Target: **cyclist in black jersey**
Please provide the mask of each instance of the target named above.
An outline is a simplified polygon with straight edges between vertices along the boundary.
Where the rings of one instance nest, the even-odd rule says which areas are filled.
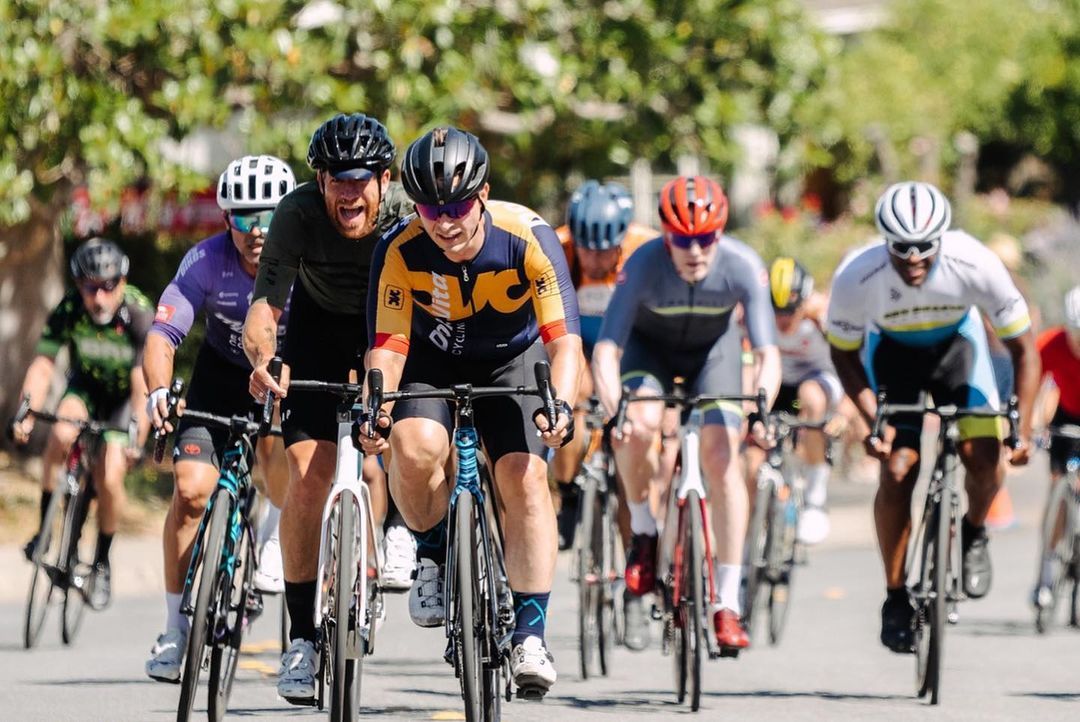
[[[154,315],[150,301],[136,288],[126,282],[129,259],[114,242],[103,239],[91,239],[80,246],[71,257],[70,270],[76,283],[50,315],[22,387],[22,395],[29,398],[31,409],[40,409],[45,402],[55,368],[55,359],[64,346],[69,350],[68,386],[55,412],[57,416],[108,422],[109,426],[125,427],[133,416],[138,417],[140,449],[148,431],[148,421],[138,412],[147,394],[141,370],[143,346]],[[94,486],[98,501],[98,535],[90,600],[97,609],[107,605],[111,597],[110,548],[124,502],[123,478],[129,466],[140,458],[124,434],[106,433],[103,456],[94,472]],[[52,426],[43,456],[41,514],[43,518],[53,491],[59,471],[79,431],[70,425],[59,423]],[[30,414],[12,430],[17,444],[28,441],[35,419]],[[28,559],[32,556],[37,535],[24,548]]]
[[[281,513],[280,534],[284,566],[286,600],[291,620],[290,647],[283,656],[277,692],[291,702],[308,705],[315,695],[315,674],[318,668],[315,646],[314,606],[321,513],[335,471],[337,430],[335,397],[317,394],[288,395],[289,377],[336,382],[348,381],[351,370],[360,370],[359,356],[367,346],[364,312],[372,250],[380,234],[408,211],[406,197],[389,176],[396,149],[384,125],[368,115],[337,115],[316,129],[309,146],[308,163],[317,173],[315,181],[301,185],[278,203],[259,262],[252,303],[244,327],[244,349],[253,367],[249,390],[261,402],[269,390],[281,397],[282,427],[291,476]],[[285,365],[280,383],[273,382],[266,365],[277,352],[277,328],[291,287],[292,294],[282,355]],[[386,511],[385,481],[371,484],[374,510],[381,517]],[[383,478],[376,459],[365,460],[365,478],[375,481]]]

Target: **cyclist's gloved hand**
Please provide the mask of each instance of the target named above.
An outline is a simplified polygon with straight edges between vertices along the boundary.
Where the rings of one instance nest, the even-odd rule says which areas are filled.
[[[365,413],[353,422],[351,435],[354,447],[366,455],[380,454],[389,449],[388,439],[392,426],[392,418],[385,412],[380,410],[374,429],[374,434],[371,433],[373,429],[369,415]]]
[[[755,411],[747,415],[748,430],[749,440],[758,447],[766,450],[772,448],[775,444],[775,435],[763,417]]]
[[[167,424],[168,408],[168,399],[169,389],[163,386],[155,389],[148,394],[146,409],[146,413],[154,429],[160,430],[164,428],[168,432],[172,431],[171,424]]]
[[[572,407],[567,402],[560,399],[554,399],[555,403],[558,409],[558,413],[555,428],[550,430],[548,420],[542,407],[537,409],[533,415],[533,420],[545,444],[550,448],[556,449],[566,445],[573,439],[575,427]]]

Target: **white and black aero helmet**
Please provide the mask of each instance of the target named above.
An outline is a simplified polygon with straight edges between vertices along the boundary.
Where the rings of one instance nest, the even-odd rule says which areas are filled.
[[[443,205],[472,198],[479,194],[489,177],[490,167],[488,154],[475,135],[452,127],[442,127],[434,129],[412,143],[406,150],[402,165],[401,182],[407,194],[416,204]]]
[[[246,156],[230,162],[219,178],[217,189],[217,202],[220,208],[226,211],[264,209],[274,208],[283,197],[295,188],[296,182],[293,172],[287,164],[277,157],[266,155]]]
[[[949,227],[951,219],[951,207],[949,201],[939,189],[929,183],[910,181],[893,184],[887,189],[878,200],[875,211],[875,221],[878,229],[888,243],[905,244],[924,243],[938,240]]]
[[[309,145],[307,159],[308,165],[314,170],[331,170],[350,168],[361,168],[380,172],[390,167],[396,155],[396,148],[386,128],[375,118],[359,113],[337,115],[325,122],[314,132]]]
[[[78,247],[73,254],[70,260],[69,266],[72,277],[76,280],[88,279],[103,280],[117,280],[127,276],[129,268],[129,259],[116,243],[110,240],[101,238],[92,238]]]
[[[1080,285],[1074,287],[1066,294],[1064,302],[1064,312],[1066,325],[1071,329],[1080,329]]]

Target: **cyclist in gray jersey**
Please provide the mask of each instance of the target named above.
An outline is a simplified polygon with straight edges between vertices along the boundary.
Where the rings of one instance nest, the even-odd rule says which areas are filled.
[[[765,267],[755,251],[722,233],[727,217],[727,200],[718,184],[705,177],[680,178],[668,183],[661,192],[660,217],[665,235],[642,246],[626,263],[605,314],[592,360],[597,393],[609,414],[615,413],[623,383],[640,395],[670,390],[675,376],[682,376],[691,394],[742,394],[740,330],[731,317],[737,304],[744,305],[746,329],[758,363],[754,387],[763,387],[772,399],[779,384],[780,365]],[[717,641],[722,648],[737,651],[750,643],[739,619],[742,550],[748,519],[748,501],[738,456],[743,420],[742,405],[720,403],[705,407],[700,465],[709,488],[717,546],[719,607],[712,610]],[[628,424],[616,446],[616,460],[631,512],[632,543],[626,571],[626,588],[637,596],[653,591],[658,530],[648,503],[648,484],[659,466],[657,438],[663,411],[662,404],[636,404],[629,409]]]

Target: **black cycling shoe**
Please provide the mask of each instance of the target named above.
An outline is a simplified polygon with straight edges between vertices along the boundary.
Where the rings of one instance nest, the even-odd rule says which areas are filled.
[[[623,596],[625,626],[624,643],[627,648],[634,651],[640,651],[646,649],[650,642],[650,616],[646,611],[643,598],[624,591]]]
[[[909,654],[915,651],[915,638],[914,631],[915,609],[911,602],[908,590],[905,588],[897,590],[889,590],[882,608],[882,625],[880,638],[883,645],[896,653]]]
[[[985,527],[974,527],[965,515],[962,520],[962,545],[963,555],[962,559],[963,581],[964,590],[969,598],[976,599],[983,597],[988,593],[992,580],[992,568],[988,550],[988,539]]]
[[[98,562],[93,565],[88,603],[95,610],[101,610],[107,607],[111,600],[111,571],[108,562]]]
[[[580,489],[576,483],[571,482],[566,484],[560,483],[559,488],[561,500],[561,505],[557,517],[557,523],[560,551],[570,549],[573,545],[579,510]]]

